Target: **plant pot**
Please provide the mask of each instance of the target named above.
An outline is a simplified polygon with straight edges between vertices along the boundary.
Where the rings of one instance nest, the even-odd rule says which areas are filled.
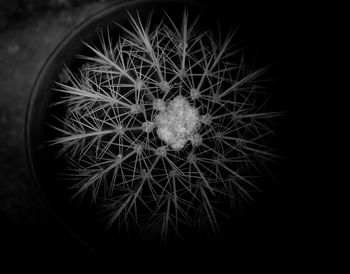
[[[117,37],[120,31],[116,27],[115,22],[121,25],[128,24],[128,12],[133,13],[137,10],[143,20],[153,8],[153,18],[159,19],[163,9],[173,18],[181,18],[184,7],[184,2],[172,1],[135,1],[121,4],[113,4],[107,8],[97,13],[72,31],[57,47],[45,63],[34,84],[28,108],[26,124],[26,140],[28,159],[34,180],[37,185],[42,197],[46,204],[62,222],[63,227],[89,246],[105,255],[113,256],[117,255],[127,260],[130,252],[141,257],[143,252],[150,249],[150,243],[142,245],[142,241],[132,230],[127,234],[120,234],[113,231],[105,231],[104,226],[101,222],[101,214],[86,200],[72,200],[68,182],[61,180],[60,175],[64,169],[66,163],[56,157],[57,150],[48,143],[58,133],[47,125],[54,123],[53,115],[58,117],[62,116],[65,110],[64,108],[51,108],[50,105],[58,100],[57,94],[51,91],[57,86],[55,82],[60,81],[65,65],[73,71],[80,67],[82,63],[76,56],[89,54],[89,50],[82,41],[91,44],[97,44],[101,30],[109,29],[111,36]],[[230,12],[225,12],[225,8],[213,9],[205,5],[186,1],[186,6],[194,18],[196,14],[201,14],[201,27],[208,28],[215,28],[219,19],[224,32],[237,25]],[[189,232],[186,239],[187,243],[192,242],[193,234]],[[240,31],[236,37],[238,41],[248,39],[240,37]],[[234,230],[228,230],[228,234],[227,239],[232,236]],[[135,251],[136,247],[140,248],[140,244],[144,247]],[[158,244],[152,244],[153,248]]]

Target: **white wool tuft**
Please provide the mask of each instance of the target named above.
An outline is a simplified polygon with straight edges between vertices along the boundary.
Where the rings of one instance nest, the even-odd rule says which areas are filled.
[[[197,109],[191,106],[184,96],[179,95],[169,102],[165,110],[160,112],[155,118],[155,123],[157,127],[157,133],[160,139],[169,145],[175,150],[181,150],[185,145],[198,130],[201,123],[200,116]]]

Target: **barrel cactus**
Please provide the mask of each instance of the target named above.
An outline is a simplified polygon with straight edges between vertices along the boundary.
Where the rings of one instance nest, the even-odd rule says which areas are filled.
[[[250,200],[253,192],[259,188],[253,178],[258,174],[259,164],[274,156],[264,144],[264,137],[272,132],[268,125],[270,120],[280,113],[264,111],[264,99],[259,79],[265,68],[254,70],[245,63],[241,49],[234,43],[234,31],[224,37],[219,30],[201,29],[198,25],[199,17],[191,20],[185,10],[179,23],[165,13],[163,20],[153,25],[151,16],[143,21],[138,14],[129,15],[130,27],[118,25],[121,34],[116,38],[107,30],[100,35],[99,45],[84,43],[91,54],[80,56],[83,65],[75,72],[66,67],[55,91],[62,95],[56,104],[64,105],[65,113],[54,126],[59,135],[51,143],[60,146],[59,157],[63,157],[69,166],[66,176],[70,179],[76,196],[83,196],[104,209],[107,217],[107,226],[127,226],[135,223],[142,231],[150,231],[162,239],[166,239],[170,233],[181,234],[181,226],[209,227],[215,232],[219,231],[220,223],[217,217],[226,214],[227,205],[232,205],[237,199]]]

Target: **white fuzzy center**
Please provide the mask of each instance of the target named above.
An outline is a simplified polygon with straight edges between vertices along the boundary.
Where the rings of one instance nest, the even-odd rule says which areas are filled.
[[[197,109],[191,106],[187,100],[183,96],[179,95],[169,102],[164,110],[159,112],[159,113],[155,118],[155,123],[157,127],[157,133],[160,139],[169,145],[175,150],[179,150],[183,148],[188,140],[190,140],[198,130],[201,123],[199,114]]]

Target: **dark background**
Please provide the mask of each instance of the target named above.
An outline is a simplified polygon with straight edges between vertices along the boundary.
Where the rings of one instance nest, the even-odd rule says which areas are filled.
[[[275,171],[274,187],[267,193],[260,207],[249,213],[232,238],[226,241],[213,243],[196,248],[155,251],[150,249],[132,252],[129,261],[123,263],[120,258],[106,259],[96,254],[77,239],[62,225],[42,200],[31,177],[26,160],[24,133],[26,108],[32,85],[38,72],[50,53],[64,36],[78,24],[113,1],[94,1],[64,0],[38,1],[30,0],[6,1],[2,0],[0,6],[0,231],[0,259],[15,267],[23,265],[41,268],[48,263],[50,268],[74,266],[78,269],[91,266],[112,267],[117,271],[121,265],[131,272],[145,269],[160,272],[192,273],[190,271],[222,268],[234,270],[243,267],[248,269],[257,267],[261,270],[298,270],[302,265],[304,270],[321,264],[320,259],[325,244],[327,232],[321,233],[316,223],[324,208],[318,204],[317,189],[321,187],[314,176],[314,160],[319,154],[312,135],[318,122],[314,111],[317,76],[314,69],[319,51],[315,40],[322,28],[318,20],[323,10],[318,6],[310,6],[294,1],[289,3],[267,2],[258,4],[251,1],[205,1],[212,5],[222,5],[238,14],[249,39],[256,47],[257,63],[266,64],[272,63],[272,74],[277,78],[274,99],[280,110],[285,110],[289,113],[281,122],[276,143],[282,156],[286,158]]]

